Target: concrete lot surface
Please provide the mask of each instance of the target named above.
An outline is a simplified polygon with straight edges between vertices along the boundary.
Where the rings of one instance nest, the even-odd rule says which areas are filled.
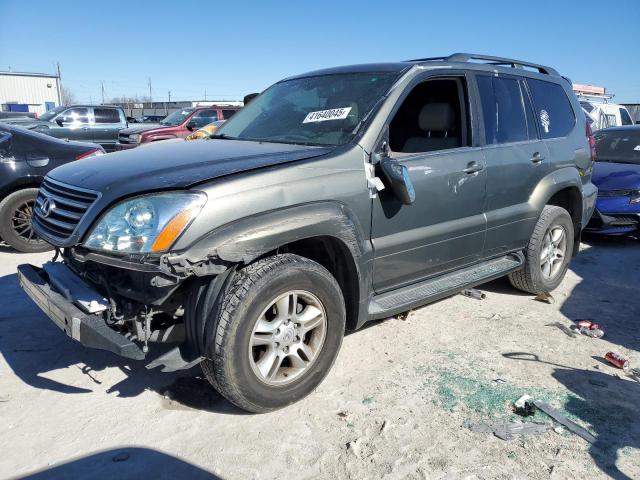
[[[86,349],[68,339],[29,301],[18,286],[14,266],[26,262],[38,264],[49,259],[51,254],[25,255],[0,248],[0,477],[69,478],[221,478],[225,479],[278,478],[426,478],[467,479],[524,478],[640,478],[640,380],[606,364],[602,358],[608,350],[618,351],[640,368],[640,241],[590,238],[549,305],[513,290],[503,279],[481,287],[488,297],[480,301],[458,295],[410,313],[408,318],[382,321],[346,337],[337,363],[322,385],[308,398],[288,408],[266,415],[246,415],[218,396],[201,377],[199,369],[172,375],[144,369],[144,364],[123,360],[110,353]],[[593,446],[564,428],[502,440],[489,433],[476,433],[471,429],[481,424],[515,420],[553,423],[541,412],[525,419],[512,414],[511,403],[525,393],[548,402],[598,437]],[[601,324],[606,333],[602,340],[573,335],[571,319],[589,318]]]

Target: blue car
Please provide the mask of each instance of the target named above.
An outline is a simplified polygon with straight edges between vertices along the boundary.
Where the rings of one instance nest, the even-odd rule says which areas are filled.
[[[592,182],[598,187],[599,191],[594,214],[586,230],[596,233],[617,235],[626,234],[640,234],[640,125],[630,125],[599,130],[595,135],[597,156],[597,161],[594,165]]]

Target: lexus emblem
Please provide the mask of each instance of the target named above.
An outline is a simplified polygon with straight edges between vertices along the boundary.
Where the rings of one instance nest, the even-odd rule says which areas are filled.
[[[55,204],[53,200],[52,199],[48,197],[44,197],[41,204],[40,209],[42,213],[42,217],[46,218],[50,215],[55,208]]]

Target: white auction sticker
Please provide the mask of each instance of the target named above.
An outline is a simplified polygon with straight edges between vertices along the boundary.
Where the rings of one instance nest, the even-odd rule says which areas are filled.
[[[338,120],[345,119],[348,115],[352,108],[353,107],[346,107],[344,108],[339,108],[320,111],[310,112],[304,119],[303,123],[320,122],[331,120]]]

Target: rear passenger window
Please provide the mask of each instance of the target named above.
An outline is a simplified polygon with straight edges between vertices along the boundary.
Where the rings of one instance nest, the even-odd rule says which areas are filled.
[[[78,107],[66,110],[61,116],[62,122],[66,124],[73,124],[71,125],[80,124],[89,124],[88,112],[88,108],[82,108]]]
[[[94,108],[95,123],[101,123],[105,124],[106,123],[110,124],[115,123],[120,123],[120,118],[118,110],[107,108]]]
[[[575,114],[565,91],[561,85],[545,81],[532,79],[526,79],[531,92],[537,119],[541,128],[542,138],[552,138],[563,137],[569,134],[576,123]]]
[[[479,76],[478,80],[485,130],[485,139],[487,144],[497,144],[529,140],[529,134],[525,109],[525,98],[519,81],[511,78],[502,78]]]
[[[225,110],[227,109],[223,110],[222,109],[223,117],[225,120],[230,118],[238,111],[236,110]]]

